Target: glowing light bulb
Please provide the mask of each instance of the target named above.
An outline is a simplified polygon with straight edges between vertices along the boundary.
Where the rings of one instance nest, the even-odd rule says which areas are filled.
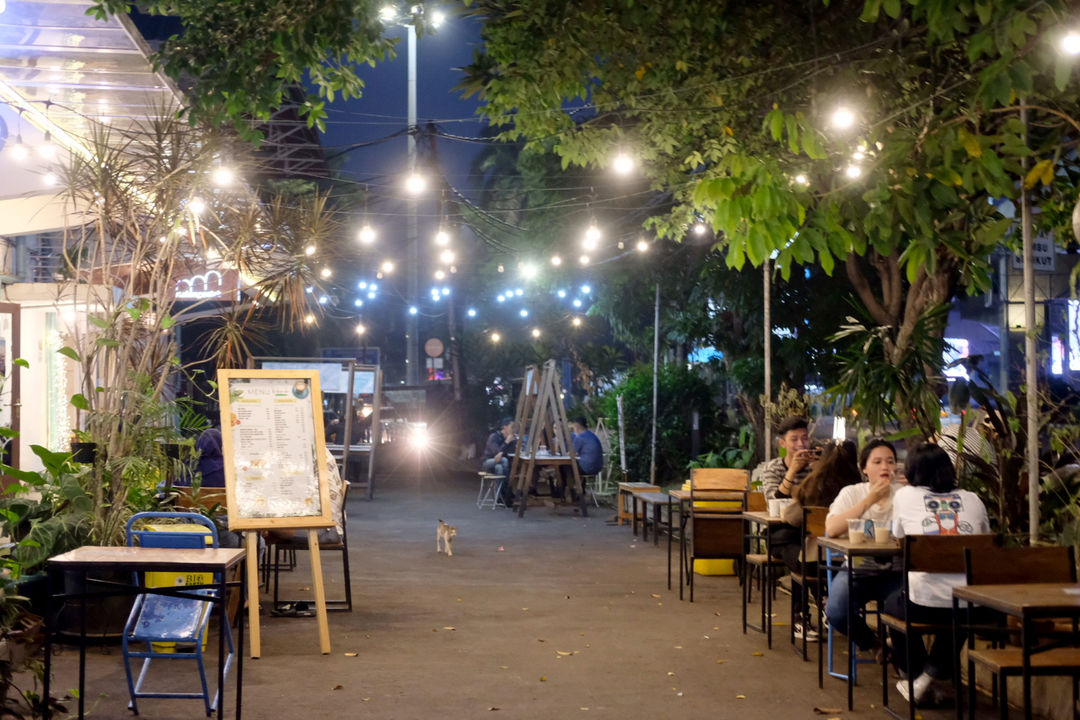
[[[212,172],[212,182],[219,187],[224,187],[230,185],[234,179],[234,175],[231,169],[223,166],[219,166]]]
[[[431,23],[433,28],[438,29],[445,21],[446,17],[444,12],[437,10],[431,13]]]
[[[580,289],[581,293],[587,295],[591,293],[591,286],[586,284],[587,285],[582,285]]]
[[[579,263],[582,265],[588,265],[590,261],[590,259],[588,255],[581,255],[579,258]]]
[[[555,255],[550,258],[551,265],[558,267],[562,264],[562,260],[559,255]]]
[[[445,271],[438,269],[434,274],[434,278],[437,280],[441,280],[445,279],[446,275]]]
[[[310,256],[314,255],[317,249],[314,244],[310,244],[305,247],[305,255]]]
[[[393,262],[389,260],[383,262],[380,268],[383,273],[389,274],[393,272],[395,267]]]
[[[566,291],[561,289],[557,291],[557,296],[560,298],[565,298],[566,296]]]
[[[324,295],[323,295],[318,298],[318,302],[321,304],[327,304],[328,300],[329,300],[328,296]]]
[[[423,176],[416,174],[411,174],[406,180],[405,188],[411,194],[416,195],[422,193],[426,188],[426,181]]]
[[[304,323],[311,324],[315,322],[315,316],[312,314],[307,314],[304,319]]]
[[[647,251],[649,247],[648,243],[644,240],[639,240],[637,243],[636,248],[638,251],[643,253]]]
[[[521,274],[523,278],[531,280],[537,276],[538,270],[536,266],[532,263],[524,263],[521,268]]]
[[[505,302],[505,296],[501,294],[496,297],[497,302],[501,303]]]
[[[707,231],[707,228],[705,224],[701,222],[694,223],[693,230],[694,234],[700,236],[704,235]]]
[[[358,236],[361,243],[366,244],[371,244],[376,239],[376,234],[373,228],[369,225],[364,225],[360,230]]]
[[[56,146],[52,141],[50,132],[46,132],[45,134],[43,143],[37,147],[37,152],[41,157],[47,160],[51,160],[55,158],[57,151]]]
[[[799,174],[794,177],[794,182],[800,185],[807,186],[809,185],[809,181],[806,175],[802,174]]]
[[[439,257],[441,262],[445,264],[449,264],[454,262],[455,258],[455,253],[448,249],[442,252]]]
[[[540,338],[541,332],[539,328],[533,328],[531,332],[532,337],[536,338]]]
[[[523,308],[519,311],[519,315],[523,318],[527,318],[529,314],[528,310]]]
[[[200,215],[206,210],[206,203],[200,197],[195,197],[190,200],[188,204],[188,208],[190,212],[196,215]]]
[[[493,332],[490,337],[492,342],[494,343],[498,343],[501,339],[501,335],[497,332]]]
[[[43,182],[47,187],[53,187],[57,185],[59,181],[58,177],[53,173],[46,173],[43,177]]]
[[[624,153],[620,153],[613,161],[613,168],[616,173],[622,175],[626,175],[633,171],[635,163],[633,159],[628,155]]]
[[[473,308],[469,308],[467,311],[467,316],[471,318],[476,317],[477,313],[477,311]]]
[[[434,238],[437,245],[443,246],[447,245],[450,241],[450,234],[443,230],[441,230],[436,233],[435,238]]]
[[[362,324],[357,324],[356,329],[355,327],[356,332],[358,335],[362,335],[366,333],[366,326],[361,323]]]
[[[397,14],[396,8],[390,5],[385,5],[379,11],[380,20],[385,23],[390,23],[396,20]]]
[[[364,303],[362,299],[358,298],[354,300],[354,306],[358,307],[362,307]]]
[[[576,298],[572,301],[572,305],[576,308],[578,308],[582,307],[582,301]]]
[[[601,237],[601,231],[593,224],[586,230],[583,243],[583,248],[588,251],[595,249],[599,240]]]
[[[368,283],[365,281],[360,281],[358,284],[358,289],[364,290],[368,288]]]
[[[523,294],[523,290],[519,288],[514,291],[514,295],[519,297],[524,295]]]
[[[862,173],[862,169],[858,166],[853,164],[848,166],[845,170],[845,174],[848,178],[852,179],[856,179],[860,177]]]
[[[444,288],[441,288],[441,293],[444,297],[450,294],[450,288],[446,287],[442,287]]]
[[[841,106],[835,110],[831,118],[831,124],[838,129],[849,129],[855,124],[856,116],[852,110],[845,106]]]
[[[410,315],[417,315],[418,313],[418,308],[415,306],[410,306],[408,311]]]
[[[582,320],[580,317],[576,316],[572,319],[572,325],[576,327],[578,327],[582,325]]]
[[[333,271],[328,267],[324,267],[320,272],[321,277],[325,279],[331,277]]]
[[[15,159],[20,162],[25,161],[29,156],[29,152],[20,135],[16,139],[15,143],[12,149],[12,154]]]
[[[1073,31],[1068,33],[1062,38],[1061,45],[1063,52],[1069,55],[1076,55],[1080,54],[1080,33]]]

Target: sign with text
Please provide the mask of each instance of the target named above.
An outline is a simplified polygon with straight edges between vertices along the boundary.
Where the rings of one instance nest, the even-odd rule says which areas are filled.
[[[1033,266],[1035,271],[1054,272],[1056,265],[1056,246],[1053,233],[1041,233],[1033,239]],[[1023,256],[1018,254],[1013,256],[1013,269],[1023,269]]]
[[[333,526],[325,454],[320,377],[318,370],[241,370],[219,369],[221,424],[229,526],[231,530],[258,529],[279,527],[316,528]]]

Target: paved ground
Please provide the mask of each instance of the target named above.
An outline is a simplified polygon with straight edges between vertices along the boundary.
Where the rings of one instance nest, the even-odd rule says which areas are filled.
[[[786,718],[815,717],[815,708],[826,709],[820,717],[883,718],[876,668],[868,665],[863,687],[856,689],[856,712],[846,712],[844,683],[827,677],[823,691],[817,687],[816,663],[799,660],[787,643],[785,625],[769,651],[761,633],[741,634],[739,590],[734,577],[698,577],[696,603],[680,602],[677,589],[666,589],[666,548],[635,541],[629,528],[610,525],[611,510],[599,510],[582,519],[569,509],[530,508],[523,519],[508,511],[475,508],[475,478],[461,475],[432,479],[386,479],[373,502],[354,497],[349,503],[355,611],[329,615],[334,648],[328,657],[319,654],[314,618],[263,618],[263,658],[244,663],[244,716],[250,718],[522,718]],[[90,651],[87,701],[97,719],[129,717],[119,652]],[[141,714],[151,718],[200,718],[198,701],[142,700]],[[453,558],[435,552],[436,521],[440,518],[459,526]],[[76,653],[68,648],[56,659],[58,688],[73,687]],[[341,595],[340,565],[327,560],[328,593]],[[310,585],[305,564],[286,581],[294,588]],[[953,718],[949,711],[922,712],[926,720]],[[195,669],[174,662],[173,675],[185,677]],[[225,705],[231,718],[235,696],[231,683]],[[786,619],[787,604],[781,595],[777,618]]]

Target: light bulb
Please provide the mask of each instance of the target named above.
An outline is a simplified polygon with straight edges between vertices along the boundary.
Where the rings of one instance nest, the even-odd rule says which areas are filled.
[[[436,244],[443,246],[448,244],[450,240],[450,236],[447,232],[443,230],[439,230],[436,234],[435,239]]]
[[[212,172],[212,180],[215,185],[222,187],[228,186],[233,182],[234,176],[232,170],[223,166],[219,166]]]
[[[416,174],[411,174],[406,180],[406,190],[411,194],[416,195],[422,193],[426,188],[426,181],[423,176]]]
[[[1062,38],[1061,45],[1063,52],[1069,55],[1076,55],[1080,54],[1080,33],[1073,31],[1068,33]]]
[[[198,197],[195,197],[190,200],[188,204],[188,208],[194,215],[201,215],[204,210],[205,212],[206,206],[205,201]]]
[[[381,268],[381,272],[388,274],[394,272],[394,263],[389,260],[382,262]]]
[[[561,265],[562,261],[561,256],[557,255],[552,256],[550,261],[552,265],[557,267]]]
[[[523,318],[527,318],[529,314],[528,310],[523,308],[519,311],[519,315]]]
[[[446,275],[445,271],[439,268],[434,274],[434,278],[437,280],[441,280],[445,279]]]
[[[633,171],[634,167],[634,161],[630,156],[624,153],[620,153],[613,161],[613,168],[615,172],[621,175],[626,175]]]
[[[312,314],[307,314],[304,319],[305,323],[310,324],[314,323],[315,321],[315,316]]]
[[[844,105],[835,110],[831,118],[831,124],[838,129],[849,129],[855,124],[856,118],[854,112]]]
[[[360,230],[358,236],[361,243],[366,244],[371,244],[376,239],[376,234],[373,228],[369,225],[365,225]]]
[[[47,187],[53,187],[57,185],[59,181],[58,177],[53,173],[46,173],[43,177],[43,182]]]
[[[585,250],[590,251],[596,248],[598,242],[601,237],[601,232],[594,224],[589,226],[585,233],[583,244]]]
[[[477,313],[476,309],[470,308],[467,311],[467,316],[471,318],[476,317]]]
[[[521,268],[521,274],[523,278],[528,279],[533,279],[537,276],[538,270],[536,266],[532,263],[524,263]]]
[[[418,308],[415,306],[411,306],[408,311],[410,315],[417,315],[418,313]]]
[[[494,343],[498,343],[501,339],[501,335],[497,332],[493,332],[490,337],[492,342]]]
[[[701,222],[696,222],[693,227],[693,231],[696,235],[701,236],[707,232],[707,228],[705,224]]]
[[[316,251],[316,247],[314,244],[310,244],[305,247],[305,255],[310,256],[314,255]]]
[[[47,160],[51,160],[55,158],[56,154],[56,147],[52,140],[51,132],[46,132],[42,144],[38,146],[37,151],[41,157]]]
[[[636,248],[639,252],[643,252],[643,253],[647,251],[649,247],[648,243],[644,240],[639,240],[637,243]]]
[[[802,174],[799,174],[794,177],[794,182],[800,185],[806,186],[809,185],[809,181],[806,175]]]
[[[324,267],[320,272],[321,278],[329,278],[332,274],[332,270],[328,267]]]
[[[576,327],[581,326],[582,322],[582,321],[581,317],[575,316],[572,320],[572,325]]]
[[[845,174],[848,178],[852,179],[856,179],[860,177],[862,173],[862,169],[858,166],[853,164],[848,166],[845,170]]]
[[[541,332],[539,328],[533,328],[531,332],[532,336],[535,338],[539,338],[541,334]]]
[[[356,333],[359,335],[363,335],[366,331],[366,327],[361,323],[362,324],[357,324],[356,328]]]
[[[445,264],[449,264],[454,262],[455,256],[454,252],[448,249],[442,252],[439,257],[441,262]]]
[[[29,157],[29,152],[20,135],[18,135],[12,148],[12,154],[15,159],[20,162],[24,161]]]
[[[590,259],[588,255],[582,255],[579,257],[579,261],[581,265],[588,265],[590,261]]]

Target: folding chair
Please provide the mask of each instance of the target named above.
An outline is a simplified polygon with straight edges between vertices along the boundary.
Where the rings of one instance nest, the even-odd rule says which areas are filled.
[[[138,716],[137,698],[202,698],[207,716],[215,710],[220,699],[220,687],[211,700],[208,690],[203,655],[203,640],[210,618],[212,601],[147,593],[138,595],[125,626],[122,642],[123,657],[130,697],[129,708]],[[218,548],[217,528],[210,519],[200,514],[173,512],[144,512],[133,515],[126,527],[127,546],[132,546],[137,538],[142,547],[177,548],[206,548],[206,536],[210,535],[213,548]],[[145,692],[141,690],[153,659],[168,660],[194,660],[197,665],[202,692]],[[203,533],[140,530],[135,528],[136,523],[152,518],[175,519],[204,526],[209,532]],[[224,669],[225,677],[229,673],[235,654],[230,628],[226,619],[225,635],[228,647]],[[219,602],[225,602],[226,598],[218,598],[214,589],[192,589],[191,594],[217,598]],[[131,658],[140,658],[144,661],[137,680],[133,680]],[[155,649],[155,643],[175,643],[173,648],[165,650]],[[136,651],[131,644],[145,643],[146,651]]]
[[[970,549],[975,552],[982,552],[996,545],[996,536],[989,534],[968,535],[910,535],[903,538],[902,548],[903,566],[903,598],[905,605],[905,613],[902,619],[884,612],[879,614],[879,637],[884,648],[886,628],[903,634],[907,659],[911,658],[915,633],[953,633],[952,624],[922,623],[911,622],[912,604],[910,597],[910,572],[943,573],[964,574],[965,549]],[[889,707],[888,680],[888,663],[882,663],[882,699],[885,710],[894,717],[902,717]],[[907,681],[909,698],[909,720],[916,720],[916,705],[914,701],[914,673],[909,672]]]
[[[1075,583],[1077,579],[1074,550],[1071,546],[1045,546],[1041,547],[991,548],[974,553],[969,548],[964,552],[968,585],[1006,585],[1033,583]],[[968,647],[968,699],[969,717],[974,718],[976,687],[976,666],[986,667],[994,675],[993,690],[1001,688],[999,707],[1000,719],[1008,719],[1008,678],[1023,675],[1022,649],[1008,645],[1010,630],[1002,618],[998,625],[989,627],[974,624],[969,617],[966,624]],[[1072,678],[1072,706],[1076,717],[1076,707],[1080,694],[1080,647],[1056,647],[1032,656],[1031,676],[1067,676]],[[986,649],[974,649],[975,634],[990,635],[994,645]],[[1070,633],[1075,639],[1077,630],[1074,625]]]

